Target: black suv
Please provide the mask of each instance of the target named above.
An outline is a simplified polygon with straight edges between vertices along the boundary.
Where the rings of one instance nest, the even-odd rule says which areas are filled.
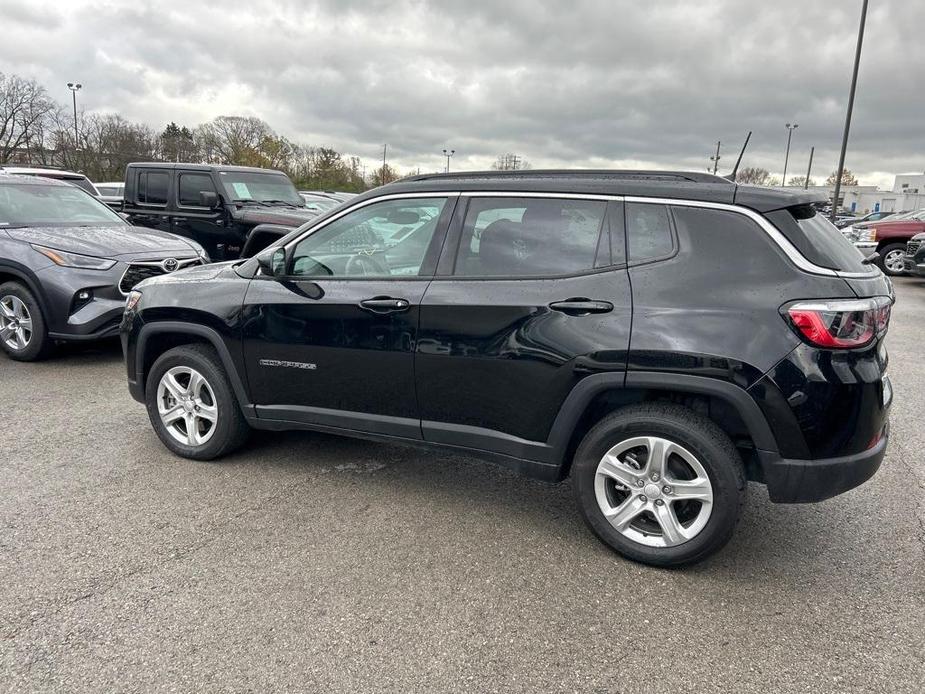
[[[133,225],[153,228],[194,239],[205,248],[213,260],[230,260],[253,255],[307,221],[317,217],[319,212],[308,208],[289,178],[281,171],[248,167],[176,163],[130,163],[126,169],[123,210]]]
[[[147,407],[154,429],[169,450],[192,459],[215,459],[241,446],[250,428],[317,430],[481,455],[534,477],[557,482],[570,474],[580,509],[592,530],[611,547],[634,560],[665,566],[695,562],[720,548],[731,536],[745,499],[746,479],[765,483],[773,502],[816,502],[855,487],[874,475],[885,453],[891,393],[884,340],[893,299],[891,284],[812,208],[813,194],[739,186],[714,176],[684,172],[538,172],[470,173],[413,177],[366,193],[314,223],[306,224],[251,260],[192,269],[144,282],[128,299],[122,329],[130,392]]]

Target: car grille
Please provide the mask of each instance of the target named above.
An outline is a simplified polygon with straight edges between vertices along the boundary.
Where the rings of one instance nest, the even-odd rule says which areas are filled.
[[[170,273],[163,266],[164,261],[156,260],[133,263],[130,264],[123,275],[119,287],[120,291],[124,294],[128,294],[137,284],[146,279]],[[177,259],[178,269],[200,264],[201,260],[197,258],[190,259]]]
[[[914,256],[919,249],[922,243],[922,240],[910,240],[907,244],[906,250],[906,254],[910,256]]]

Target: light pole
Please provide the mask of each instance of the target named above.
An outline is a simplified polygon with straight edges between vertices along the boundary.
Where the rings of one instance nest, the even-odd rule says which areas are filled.
[[[720,154],[720,148],[722,142],[718,141],[716,147],[716,152],[715,156],[711,156],[710,159],[713,163],[713,174],[716,176],[718,168],[718,164],[721,157]]]
[[[812,168],[813,159],[814,155],[814,145],[810,150],[809,160],[806,178],[804,184],[804,189],[808,189]]]
[[[786,186],[786,176],[789,158],[789,154],[793,130],[799,127],[795,122],[794,124],[786,123],[785,126],[788,130],[788,136],[784,167],[783,173],[782,186]]]
[[[858,73],[868,6],[868,0],[863,0],[862,5],[854,65],[850,89],[841,149],[833,196],[833,202],[831,212],[831,222],[835,221],[838,205],[849,133],[857,82]]]
[[[76,97],[77,91],[82,88],[82,84],[78,83],[67,83],[68,88],[72,91],[74,121],[75,143],[75,151],[79,147],[78,126],[77,116]]]
[[[446,158],[446,166],[445,173],[449,173],[450,158],[455,154],[455,150],[451,150],[443,149],[443,154]]]

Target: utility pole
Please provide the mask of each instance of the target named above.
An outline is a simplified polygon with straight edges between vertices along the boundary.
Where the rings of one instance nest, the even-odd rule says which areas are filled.
[[[386,172],[387,144],[383,144],[383,158],[382,171],[381,176],[380,185],[384,185],[386,182],[385,180]]]
[[[785,123],[785,126],[788,131],[788,136],[783,175],[781,185],[786,187],[786,178],[792,135],[793,130],[799,127],[798,124]]]
[[[810,153],[808,167],[806,177],[804,184],[804,189],[808,189],[811,174],[814,152],[814,146],[813,146]]]
[[[718,170],[718,164],[721,157],[720,152],[721,142],[717,141],[716,147],[716,151],[715,156],[711,156],[710,159],[713,163],[713,174],[716,175]]]
[[[443,154],[446,159],[446,164],[445,173],[449,173],[450,158],[455,154],[455,149],[448,150],[443,148]]]
[[[837,172],[831,212],[831,220],[834,224],[836,216],[846,153],[857,82],[858,73],[868,6],[868,0],[862,0],[862,7],[857,41],[855,58],[847,108],[842,144]]]
[[[75,152],[79,146],[78,127],[76,96],[77,91],[82,88],[82,84],[78,83],[67,83],[68,88],[72,91],[74,123],[75,145]]]

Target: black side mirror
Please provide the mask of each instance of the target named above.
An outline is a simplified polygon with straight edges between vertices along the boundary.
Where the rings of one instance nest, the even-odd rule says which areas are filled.
[[[213,191],[200,191],[199,196],[199,205],[211,209],[217,208],[219,203],[219,197],[217,193]]]
[[[285,248],[277,248],[273,249],[269,249],[257,256],[258,265],[262,274],[271,277],[284,277],[286,272],[287,256]]]

